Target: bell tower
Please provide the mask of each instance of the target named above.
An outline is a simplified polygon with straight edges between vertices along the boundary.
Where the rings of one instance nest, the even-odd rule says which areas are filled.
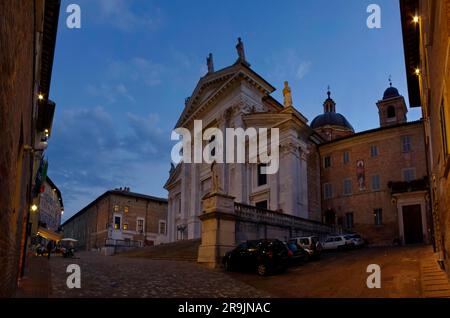
[[[407,122],[406,112],[408,111],[405,103],[404,97],[399,94],[397,88],[393,87],[391,79],[389,79],[390,86],[386,89],[383,95],[383,99],[378,101],[376,105],[377,105],[379,112],[380,126],[383,127]]]

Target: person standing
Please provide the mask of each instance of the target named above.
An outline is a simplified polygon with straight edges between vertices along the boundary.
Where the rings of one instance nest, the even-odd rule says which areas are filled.
[[[50,255],[53,248],[53,242],[54,241],[50,240],[47,245],[48,259],[50,259]]]

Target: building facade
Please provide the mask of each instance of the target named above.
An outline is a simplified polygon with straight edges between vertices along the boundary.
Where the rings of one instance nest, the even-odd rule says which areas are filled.
[[[320,125],[315,118],[312,123],[316,130],[328,140],[318,146],[321,160],[321,173],[323,222],[330,224],[339,224],[345,231],[360,233],[371,245],[402,244],[429,242],[431,234],[428,185],[427,178],[428,174],[426,161],[423,124],[421,120],[408,123],[406,118],[407,108],[403,97],[392,84],[383,93],[383,98],[376,103],[379,111],[380,128],[355,133],[351,131],[351,126],[343,115],[334,116],[335,103],[330,97],[330,92],[324,104],[326,111],[328,105],[333,105],[332,109],[324,113],[334,115],[323,118],[319,115]],[[341,134],[347,130],[346,135]]]
[[[64,212],[64,209],[62,195],[60,191],[53,181],[47,176],[41,186],[39,198],[39,205],[36,216],[39,219],[32,222],[33,225],[31,231],[32,238],[36,238],[37,239],[42,238],[57,241],[63,237],[60,230],[61,222],[61,217]]]
[[[226,128],[275,127],[280,131],[279,157],[280,163],[278,173],[261,176],[259,163],[220,163],[218,174],[220,193],[233,198],[235,203],[253,206],[259,209],[275,211],[309,220],[315,220],[334,226],[337,231],[358,232],[374,245],[419,243],[429,242],[432,234],[430,220],[428,174],[425,151],[423,121],[407,122],[407,107],[404,99],[391,83],[376,105],[379,115],[380,128],[356,133],[346,117],[336,111],[336,104],[328,90],[326,99],[323,104],[323,114],[318,115],[309,126],[306,118],[294,108],[287,81],[283,90],[284,104],[279,104],[270,95],[275,89],[250,68],[238,40],[238,59],[235,64],[215,72],[211,54],[208,60],[208,73],[201,78],[191,97],[187,98],[184,109],[176,126],[186,128],[194,135],[194,120],[203,120],[203,128],[218,127],[223,133]],[[165,188],[169,191],[168,232],[170,241],[197,238],[201,236],[201,204],[206,195],[217,191],[212,188],[213,171],[210,164],[188,163],[182,162],[172,168]],[[214,144],[213,139],[203,138],[203,144]]]
[[[429,179],[431,190],[432,210],[434,230],[434,246],[439,255],[440,264],[450,277],[450,215],[449,211],[450,185],[449,177],[450,165],[450,0],[401,0],[400,2],[406,70],[409,98],[412,107],[421,107],[425,125],[425,135],[428,164],[430,172]]]
[[[223,145],[227,143],[226,128],[242,129],[279,128],[279,147],[272,148],[270,138],[268,142],[268,149],[279,152],[279,171],[274,174],[264,174],[261,169],[264,165],[258,156],[252,163],[250,159],[248,142],[236,143],[245,149],[246,158],[244,163],[225,163],[224,157],[218,158],[217,165],[218,190],[223,194],[234,197],[235,202],[257,206],[258,208],[272,210],[307,219],[320,220],[320,187],[317,178],[319,171],[319,159],[315,145],[315,140],[322,140],[308,125],[305,117],[293,107],[289,86],[286,81],[283,92],[285,97],[284,106],[269,95],[276,89],[252,69],[246,59],[242,41],[239,39],[237,44],[238,58],[235,63],[215,72],[211,54],[207,59],[208,73],[200,79],[192,95],[186,99],[185,106],[175,128],[184,128],[190,131],[192,136],[196,134],[204,134],[207,128],[214,127],[220,129],[224,138]],[[199,238],[201,234],[201,223],[198,217],[201,213],[201,203],[204,196],[214,190],[210,163],[191,163],[181,162],[170,171],[170,176],[164,187],[169,191],[168,215],[169,223],[168,233],[170,241]],[[202,120],[203,131],[194,131],[194,120]],[[203,147],[210,143],[215,145],[213,138],[203,138]],[[188,145],[194,154],[194,145]]]
[[[58,0],[47,0],[25,1],[6,0],[0,2],[1,21],[0,36],[1,57],[0,64],[1,73],[0,80],[0,122],[2,126],[0,133],[0,184],[1,188],[0,201],[2,208],[0,215],[0,244],[1,248],[0,259],[0,296],[10,296],[14,294],[19,278],[23,273],[30,230],[29,224],[31,209],[38,194],[34,191],[37,173],[50,133],[55,104],[49,100],[50,86],[60,4]]]
[[[62,224],[64,237],[78,239],[77,247],[88,250],[97,250],[111,246],[125,246],[138,247],[152,245],[156,245],[167,241],[167,199],[159,198],[138,193],[130,192],[128,187],[107,191]]]

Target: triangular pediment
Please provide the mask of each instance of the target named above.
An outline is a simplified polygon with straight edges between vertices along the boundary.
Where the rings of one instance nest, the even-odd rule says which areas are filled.
[[[225,89],[231,85],[231,83],[237,80],[245,80],[247,81],[256,88],[268,95],[276,89],[274,87],[246,65],[241,63],[237,63],[213,73],[207,74],[199,80],[192,94],[188,100],[182,113],[177,122],[176,127],[182,127],[190,117],[203,106],[214,99],[218,94],[223,93]]]

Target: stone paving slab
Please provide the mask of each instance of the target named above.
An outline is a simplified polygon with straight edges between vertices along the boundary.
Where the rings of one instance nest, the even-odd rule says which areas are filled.
[[[179,298],[183,297],[188,298],[228,298],[232,297],[241,298],[270,297],[269,293],[258,290],[246,284],[236,280],[218,270],[209,269],[196,263],[179,261],[155,260],[140,258],[132,258],[120,256],[103,256],[93,252],[78,253],[79,259],[53,258],[50,263],[52,276],[52,292],[51,297],[100,297],[105,298],[124,297]],[[70,289],[65,285],[68,275],[65,270],[69,264],[78,264],[81,269],[81,289]]]

